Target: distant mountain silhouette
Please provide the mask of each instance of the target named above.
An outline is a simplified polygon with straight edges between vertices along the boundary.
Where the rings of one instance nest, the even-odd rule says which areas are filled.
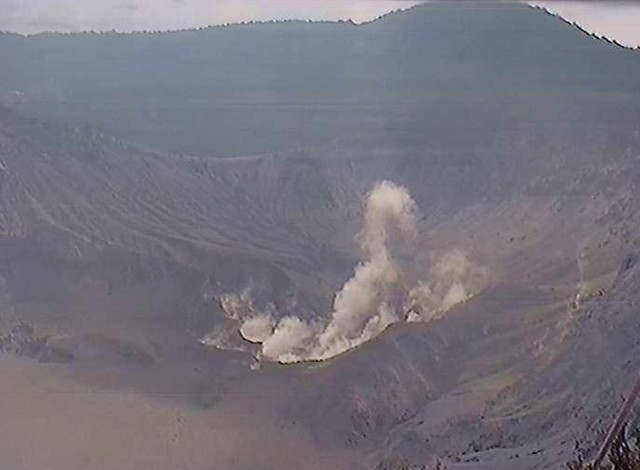
[[[425,141],[441,136],[443,131],[467,130],[486,117],[487,108],[494,106],[500,113],[489,112],[496,126],[529,119],[532,106],[546,106],[545,114],[553,116],[568,103],[579,109],[578,119],[587,119],[604,105],[597,97],[604,91],[636,96],[640,74],[638,55],[586,35],[545,11],[522,5],[474,5],[442,3],[425,5],[388,15],[368,24],[290,22],[238,25],[165,33],[42,34],[25,38],[11,34],[0,35],[0,90],[27,113],[43,117],[57,116],[76,123],[90,123],[123,138],[156,148],[191,154],[223,156],[260,153],[317,145],[328,141],[375,137],[381,132],[394,135],[411,126],[420,128]]]

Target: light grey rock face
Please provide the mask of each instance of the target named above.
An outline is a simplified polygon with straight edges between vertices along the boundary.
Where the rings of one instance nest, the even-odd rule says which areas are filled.
[[[155,468],[208,468],[210,454],[221,456],[218,468],[335,468],[388,466],[400,461],[426,465],[440,456],[453,468],[524,468],[541,463],[558,466],[584,431],[592,440],[597,422],[611,414],[637,368],[637,262],[640,60],[637,53],[599,41],[540,11],[521,7],[425,6],[363,26],[295,23],[245,26],[166,34],[0,36],[0,90],[15,109],[0,112],[0,339],[8,372],[0,386],[13,387],[4,406],[24,407],[15,390],[54,386],[75,391],[56,399],[70,409],[91,410],[90,393],[103,392],[99,404],[128,420],[156,414],[173,439],[155,431],[131,438],[145,449],[169,448],[169,458],[155,460],[138,448],[127,448],[122,460],[89,461],[42,430],[37,437],[59,468],[138,468],[153,460]],[[421,210],[413,266],[428,271],[443,252],[461,250],[488,274],[481,293],[431,323],[396,323],[372,341],[326,362],[284,366],[252,359],[258,348],[239,337],[237,319],[225,312],[225,295],[249,292],[254,310],[316,322],[331,312],[333,298],[361,258],[357,243],[366,192],[381,179],[405,186]],[[0,440],[0,455],[12,454],[12,462],[42,463],[11,440]],[[204,346],[198,341],[213,331],[224,332],[224,351]],[[91,414],[97,426],[120,428],[108,416]],[[106,455],[112,442],[98,440],[88,447]],[[68,427],[58,407],[50,406],[51,421]],[[114,391],[145,403],[124,403],[110,394]],[[182,423],[165,417],[176,406]],[[18,412],[14,430],[24,428]],[[224,438],[215,429],[231,429]]]

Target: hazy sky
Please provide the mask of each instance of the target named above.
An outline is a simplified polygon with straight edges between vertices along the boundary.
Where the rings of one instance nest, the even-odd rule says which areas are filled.
[[[532,3],[543,6],[569,20],[576,22],[589,31],[615,39],[622,43],[632,47],[640,47],[640,4],[633,2],[620,3],[607,1],[597,2],[593,1],[588,3],[571,1],[537,1]]]
[[[352,19],[357,22],[367,21],[392,10],[410,6],[419,1],[403,0],[0,0],[0,30],[28,33],[47,31],[110,30],[157,30],[176,29],[252,20],[287,19]],[[640,6],[634,2],[619,3],[608,1],[571,1],[535,0],[536,4],[541,5],[561,14],[569,20],[576,21],[591,31],[611,37],[631,46],[640,46]]]

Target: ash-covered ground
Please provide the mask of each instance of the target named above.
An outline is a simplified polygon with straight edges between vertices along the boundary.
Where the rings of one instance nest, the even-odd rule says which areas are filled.
[[[0,467],[14,469],[111,469],[390,468],[405,463],[421,468],[440,461],[453,470],[559,468],[572,457],[575,441],[593,447],[633,381],[638,367],[638,239],[640,191],[640,55],[592,36],[543,11],[525,5],[427,4],[365,24],[293,22],[241,25],[171,33],[0,35],[0,314]]]

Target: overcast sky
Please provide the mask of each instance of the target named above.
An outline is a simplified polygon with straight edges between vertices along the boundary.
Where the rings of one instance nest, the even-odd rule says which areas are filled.
[[[0,0],[0,30],[28,33],[48,31],[111,30],[158,30],[177,29],[253,20],[286,19],[352,19],[357,22],[367,21],[395,9],[407,7],[420,2],[408,0]],[[633,2],[619,3],[608,1],[577,2],[545,0],[536,2],[572,21],[578,22],[586,29],[616,39],[630,46],[640,46],[640,5]]]
[[[548,9],[561,15],[568,20],[575,21],[587,30],[617,40],[621,43],[633,47],[640,47],[640,4],[633,2],[622,3],[607,1],[598,2],[594,1],[588,3],[571,1],[537,1],[532,3],[543,6]]]

